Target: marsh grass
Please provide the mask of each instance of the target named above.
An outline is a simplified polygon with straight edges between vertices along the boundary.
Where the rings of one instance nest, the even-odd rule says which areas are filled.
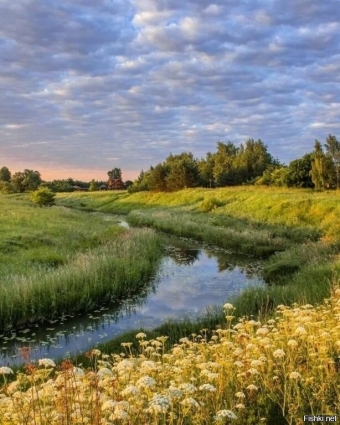
[[[267,225],[233,217],[207,215],[195,212],[187,212],[177,209],[172,209],[158,208],[147,210],[135,210],[129,213],[126,218],[129,223],[135,226],[148,226],[164,232],[173,234],[177,236],[189,237],[240,253],[248,254],[257,257],[268,257],[274,253],[288,249],[295,243],[317,239],[318,235],[315,231],[307,229],[294,230],[290,232],[287,226],[279,225]]]
[[[111,302],[136,291],[143,284],[154,275],[161,255],[161,250],[159,239],[152,230],[140,230],[135,232],[123,234],[113,241],[89,251],[75,255],[73,259],[63,266],[52,270],[39,269],[27,276],[23,275],[11,275],[3,278],[0,284],[1,297],[0,302],[0,330],[9,326],[14,327],[40,320],[48,319],[66,314],[88,311],[101,304]]]

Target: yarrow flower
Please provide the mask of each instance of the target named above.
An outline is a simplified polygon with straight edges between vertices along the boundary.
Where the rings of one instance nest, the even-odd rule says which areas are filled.
[[[154,395],[149,404],[149,408],[147,410],[154,413],[166,413],[166,412],[170,407],[170,401],[168,397],[164,395],[163,395],[158,394]]]
[[[45,368],[50,367],[56,367],[56,366],[55,362],[51,359],[45,358],[41,359],[40,358],[38,362],[39,366],[44,366]]]
[[[216,413],[215,420],[219,422],[223,420],[224,418],[228,418],[236,421],[237,417],[232,411],[228,410],[221,410]]]
[[[141,332],[137,334],[136,337],[137,339],[141,339],[146,338],[146,334],[142,332]]]
[[[293,380],[296,380],[301,378],[301,374],[298,372],[294,371],[290,373],[289,378]]]
[[[202,384],[199,388],[199,390],[204,391],[210,392],[214,392],[217,391],[215,387],[213,385],[209,384]]]
[[[13,374],[13,370],[11,368],[7,367],[3,366],[5,367],[0,367],[0,374]]]
[[[199,407],[199,403],[193,398],[191,397],[187,397],[189,398],[186,398],[182,401],[181,402],[182,405],[185,406],[198,408]]]
[[[137,381],[136,386],[139,388],[148,388],[153,387],[156,383],[156,381],[152,378],[148,376],[143,376],[145,377],[142,377]]]
[[[104,367],[100,369],[99,369],[97,373],[98,377],[102,379],[106,377],[112,376],[113,374],[111,370],[105,367]]]
[[[124,396],[135,396],[139,394],[140,393],[139,389],[135,386],[130,384],[120,393]]]
[[[278,349],[273,352],[273,356],[277,359],[280,359],[284,357],[285,356],[285,352],[281,349]]]

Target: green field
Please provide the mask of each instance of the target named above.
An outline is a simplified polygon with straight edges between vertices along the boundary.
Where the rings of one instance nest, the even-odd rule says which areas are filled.
[[[31,203],[25,196],[0,196],[0,292],[0,329],[8,329],[39,321],[90,310],[100,305],[135,292],[154,274],[161,256],[160,239],[151,231],[128,232],[118,225],[118,217],[90,214],[62,207],[40,208]],[[142,249],[145,256],[139,256]]]

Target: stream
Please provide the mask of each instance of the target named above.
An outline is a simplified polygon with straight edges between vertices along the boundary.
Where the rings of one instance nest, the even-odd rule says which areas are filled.
[[[206,246],[191,240],[167,236],[165,240],[165,252],[155,278],[136,296],[128,298],[113,306],[104,306],[90,313],[65,317],[29,327],[0,336],[0,366],[6,365],[11,366],[23,363],[19,353],[21,347],[28,346],[32,349],[31,360],[47,357],[55,360],[79,354],[128,330],[142,328],[146,330],[154,328],[170,318],[179,321],[188,318],[193,319],[205,313],[208,307],[214,305],[221,306],[248,286],[261,286],[265,285],[260,273],[262,261],[248,256],[233,254],[219,249]],[[128,227],[127,222],[120,222],[124,227]]]

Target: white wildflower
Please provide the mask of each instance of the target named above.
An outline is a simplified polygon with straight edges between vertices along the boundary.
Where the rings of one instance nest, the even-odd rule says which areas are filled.
[[[56,367],[56,366],[55,362],[51,359],[47,358],[42,358],[44,359],[39,359],[38,363],[40,367],[41,366],[44,366],[45,368],[50,367]]]
[[[213,385],[209,384],[202,384],[199,388],[199,390],[204,391],[210,392],[214,392],[217,391],[215,387]]]
[[[156,381],[152,378],[148,376],[143,376],[137,381],[136,386],[139,388],[148,388],[153,387],[156,383]]]
[[[0,374],[13,374],[13,370],[11,368],[4,366],[5,367],[0,367]]]

